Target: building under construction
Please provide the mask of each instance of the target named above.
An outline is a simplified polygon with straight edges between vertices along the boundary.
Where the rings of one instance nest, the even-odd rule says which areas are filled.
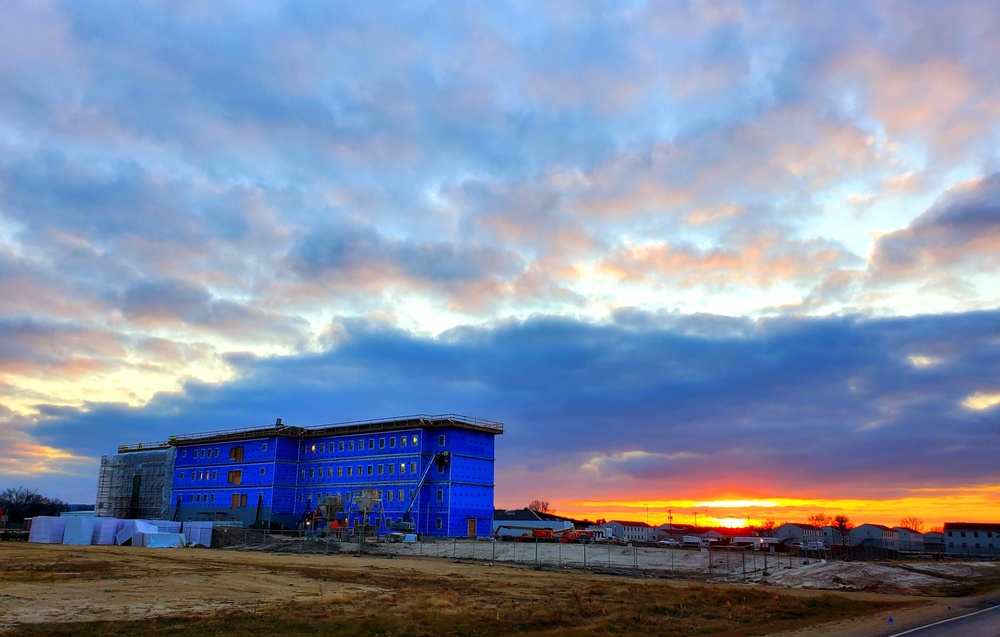
[[[153,450],[139,450],[102,456],[95,513],[97,517],[113,517],[121,519],[167,519],[171,512],[170,503],[176,448],[170,446]]]
[[[119,447],[119,453],[103,458],[96,514],[120,517],[158,517],[168,519],[239,522],[246,526],[298,528],[317,521],[347,529],[361,527],[379,532],[403,529],[433,536],[484,536],[492,533],[495,437],[503,432],[503,423],[450,414],[430,416],[424,415],[306,427],[286,426],[278,419],[273,426],[173,436],[166,442]],[[331,498],[343,504],[337,520],[324,520],[319,506]]]

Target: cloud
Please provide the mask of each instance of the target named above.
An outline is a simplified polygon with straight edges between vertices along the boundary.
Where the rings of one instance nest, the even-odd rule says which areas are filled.
[[[559,490],[597,468],[608,491],[637,483],[692,485],[703,479],[723,485],[753,476],[757,487],[781,490],[786,485],[838,485],[838,490],[867,489],[873,481],[886,489],[965,484],[992,479],[997,451],[994,431],[995,405],[976,411],[962,405],[968,395],[996,390],[982,379],[997,377],[996,312],[889,319],[842,318],[749,320],[652,314],[634,311],[603,325],[552,317],[453,332],[436,339],[417,337],[384,325],[354,321],[341,322],[336,345],[318,354],[265,358],[243,355],[229,358],[237,377],[221,384],[188,383],[181,393],[163,393],[142,408],[90,403],[85,411],[51,407],[29,433],[39,444],[77,455],[96,456],[124,443],[164,439],[171,434],[263,424],[279,416],[291,424],[303,425],[412,413],[465,413],[505,421],[506,432],[498,444],[498,484],[504,485],[516,465]],[[909,357],[920,355],[940,360],[935,366],[913,366]],[[562,467],[550,476],[543,467]]]
[[[702,249],[692,245],[662,243],[646,244],[622,248],[608,256],[601,269],[616,279],[655,285],[667,284],[680,287],[703,286],[712,289],[763,287],[816,280],[829,273],[857,263],[861,260],[834,243],[819,241],[794,241],[786,239],[783,232],[761,228],[753,236],[724,242],[725,247]]]
[[[955,277],[960,278],[972,273],[996,271],[1000,266],[1000,173],[974,180],[951,189],[929,209],[915,219],[907,228],[896,231],[879,238],[870,260],[873,278],[888,282],[904,279],[932,282]]]

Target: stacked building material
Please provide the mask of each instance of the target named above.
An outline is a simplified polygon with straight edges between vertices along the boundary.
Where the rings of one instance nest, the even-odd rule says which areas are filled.
[[[172,533],[176,534],[181,532],[181,522],[168,520],[160,520],[147,520],[147,522],[155,526],[160,533]]]
[[[91,544],[96,545],[111,545],[115,544],[115,535],[122,527],[122,521],[115,518],[94,518],[94,526],[91,540]]]
[[[53,544],[62,544],[67,518],[43,516],[33,518],[31,528],[29,534],[29,542]]]
[[[139,533],[156,533],[158,529],[154,525],[142,520],[135,520],[129,519],[122,521],[122,528],[116,534],[116,540],[119,545],[130,543],[134,546],[142,546],[140,537],[138,543],[133,536]]]
[[[211,547],[213,522],[209,521],[190,521],[183,524],[183,531],[186,544],[200,546]]]
[[[72,516],[65,518],[64,532],[62,542],[69,545],[90,545],[91,543],[94,530],[94,517]]]

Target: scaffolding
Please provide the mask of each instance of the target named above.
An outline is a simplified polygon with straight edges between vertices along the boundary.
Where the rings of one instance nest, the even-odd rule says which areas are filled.
[[[102,456],[95,512],[96,517],[112,517],[122,519],[170,519],[172,510],[170,501],[176,448],[170,447],[163,449],[112,454]]]

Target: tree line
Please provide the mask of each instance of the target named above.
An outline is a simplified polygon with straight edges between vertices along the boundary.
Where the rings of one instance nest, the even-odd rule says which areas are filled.
[[[69,509],[69,505],[61,500],[44,496],[36,490],[20,487],[13,487],[0,491],[0,507],[7,519],[7,524],[18,524],[23,523],[25,519],[39,516],[56,515]]]

